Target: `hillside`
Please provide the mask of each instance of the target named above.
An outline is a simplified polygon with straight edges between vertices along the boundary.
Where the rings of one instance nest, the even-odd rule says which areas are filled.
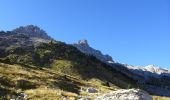
[[[48,68],[61,72],[65,73],[84,79],[98,78],[104,81],[112,81],[112,78],[114,74],[119,72],[113,72],[113,70],[109,70],[109,67],[92,56],[88,56],[84,54],[79,51],[74,47],[61,42],[52,42],[52,41],[48,43],[42,43],[38,46],[23,46],[13,45],[1,50],[3,53],[1,56],[1,62],[13,64],[29,65],[33,65],[41,68],[44,67]],[[121,78],[124,79],[127,81],[126,78]],[[123,76],[119,75],[122,77],[126,77],[122,75]]]
[[[83,88],[85,91],[88,87],[92,87],[97,89],[100,93],[105,92],[119,88],[137,87],[136,83],[130,78],[116,70],[111,69],[108,65],[104,63],[97,59],[93,56],[82,53],[76,48],[71,45],[66,44],[62,42],[56,41],[50,38],[42,37],[41,38],[41,34],[35,35],[27,35],[25,30],[31,26],[26,26],[24,30],[24,34],[16,33],[17,31],[0,32],[0,65],[1,69],[0,80],[1,87],[0,90],[1,98],[5,99],[17,96],[21,92],[28,94],[28,99],[33,99],[37,98],[42,100],[46,98],[60,98],[63,92],[75,93],[71,95],[79,95],[75,97],[77,97],[89,94],[85,92],[80,92]],[[35,30],[40,30],[38,29],[31,30],[36,34]],[[19,30],[23,29],[23,27],[20,29],[16,29]],[[28,33],[31,33],[29,29]]]
[[[145,81],[145,76],[135,73],[130,69],[123,64],[114,62],[111,56],[107,55],[103,55],[99,50],[96,50],[89,46],[86,40],[79,41],[77,44],[68,44],[53,39],[43,30],[36,26],[32,25],[27,26],[23,26],[13,30],[5,32],[3,31],[0,32],[0,99],[4,100],[12,98],[17,98],[21,93],[25,93],[28,97],[26,97],[30,100],[61,100],[68,97],[76,100],[82,98],[89,98],[92,100],[99,95],[113,91],[118,89],[122,89],[139,88],[144,90],[148,92],[153,95],[160,96],[165,96],[169,97],[169,77],[162,77],[158,79],[153,77]],[[95,92],[96,93],[89,93],[88,90]],[[153,97],[156,98],[162,98],[160,97]]]
[[[170,72],[169,70],[160,68],[153,65],[149,65],[144,67],[140,66],[141,67],[129,65],[128,64],[124,64],[113,61],[111,56],[102,54],[100,51],[93,48],[88,44],[87,40],[81,40],[77,43],[73,44],[73,46],[80,50],[83,53],[87,55],[92,55],[94,56],[101,61],[109,66],[114,70],[116,70],[135,81],[138,86],[139,87],[143,89],[151,94],[162,96],[165,96],[170,97]]]
[[[73,100],[77,98],[82,98],[87,97],[93,100],[93,97],[95,97],[104,93],[110,92],[118,89],[120,88],[112,84],[112,87],[110,87],[103,85],[101,81],[97,79],[85,80],[79,79],[72,76],[54,71],[47,68],[38,68],[35,66],[31,66],[12,64],[13,65],[2,63],[0,63],[0,89],[0,93],[1,97],[0,100],[8,100],[11,98],[16,98],[19,93],[24,93],[28,95],[27,99],[30,100],[62,100],[65,98],[69,98],[69,100]],[[98,90],[98,93],[93,93],[91,94],[85,91],[90,87],[92,87]],[[154,100],[170,100],[169,98],[163,97],[154,96]]]
[[[15,64],[11,65],[2,63],[0,63],[0,83],[1,83],[0,87],[0,91],[1,99],[3,100],[11,98],[15,98],[18,94],[19,93],[23,92],[27,94],[29,100],[46,100],[44,99],[53,100],[60,100],[65,97],[72,97],[72,96],[77,98],[83,96],[88,96],[88,94],[84,91],[79,91],[82,89],[86,89],[89,87],[93,87],[97,89],[101,92],[100,93],[104,92],[108,92],[117,88],[119,88],[115,86],[113,87],[108,87],[101,84],[99,80],[95,79],[89,80],[84,81],[78,78],[62,73],[57,72],[49,69],[47,68],[38,68],[34,66],[19,65]],[[95,95],[93,96],[97,95],[99,94],[93,94]]]

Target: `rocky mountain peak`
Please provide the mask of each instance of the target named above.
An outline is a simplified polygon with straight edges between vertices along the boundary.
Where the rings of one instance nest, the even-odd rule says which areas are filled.
[[[77,44],[86,46],[90,46],[88,44],[88,41],[84,39],[83,40],[79,40]]]
[[[154,65],[148,65],[144,67],[148,68],[152,68],[157,66]]]
[[[157,74],[166,73],[168,72],[168,70],[160,68],[154,65],[147,65],[149,66],[145,66],[144,68],[149,71],[153,73],[159,73]]]
[[[111,56],[107,55],[104,55],[102,52],[91,47],[89,45],[87,41],[88,40],[83,39],[85,40],[80,40],[76,43],[72,45],[74,46],[78,49],[83,53],[85,53],[85,54],[94,56],[101,61],[105,63],[112,62],[112,63],[115,61],[113,61]]]
[[[27,36],[34,37],[42,38],[46,39],[50,39],[51,41],[52,38],[48,36],[46,32],[37,26],[33,25],[28,25],[26,26],[22,26],[13,30],[12,32],[19,34],[23,34]]]
[[[31,45],[37,46],[41,44],[42,43],[49,43],[52,39],[52,41],[56,41],[49,36],[48,35],[45,31],[41,29],[37,26],[32,25],[28,25],[26,26],[22,26],[15,29],[14,30],[5,32],[3,31],[0,32],[0,49],[3,49],[7,47],[12,45],[15,46],[33,46]]]

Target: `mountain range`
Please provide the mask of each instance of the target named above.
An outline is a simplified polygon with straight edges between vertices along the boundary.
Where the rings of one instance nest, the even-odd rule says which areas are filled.
[[[95,87],[98,91],[103,92],[107,92],[116,89],[139,88],[144,90],[153,95],[170,97],[170,70],[159,68],[153,65],[149,65],[144,67],[132,66],[133,65],[119,63],[113,60],[112,56],[102,54],[102,52],[93,48],[89,45],[87,40],[81,40],[76,43],[72,44],[67,44],[63,42],[56,40],[52,38],[43,30],[36,26],[32,25],[26,25],[7,32],[1,31],[0,34],[0,71],[2,72],[0,75],[0,94],[4,100],[12,96],[16,96],[19,91],[23,91],[31,97],[38,98],[31,90],[38,91],[45,88],[51,92],[55,88],[64,95],[63,92],[64,91],[75,93],[83,96],[80,91],[89,87]],[[6,71],[8,68],[13,69],[15,73],[12,73],[12,71]],[[44,73],[46,76],[42,75],[38,73]],[[14,77],[10,75],[14,75],[18,78],[12,78]],[[85,95],[90,97],[88,93]],[[54,95],[59,97],[61,95]]]
[[[88,45],[87,40],[81,40],[77,43],[72,45],[74,46],[80,50],[82,52],[88,55],[92,55],[96,57],[96,58],[110,66],[112,68],[119,71],[124,74],[136,81],[137,81],[137,84],[144,85],[148,88],[150,88],[146,90],[152,93],[159,95],[163,95],[167,96],[170,95],[170,90],[169,92],[170,86],[170,70],[157,67],[153,65],[144,66],[138,67],[140,66],[134,66],[126,64],[116,63],[118,62],[113,61],[111,56],[102,54],[99,50],[94,49]]]
[[[158,67],[153,65],[143,66],[135,66],[126,64],[122,64],[131,71],[137,74],[142,75],[144,74],[145,77],[152,76],[152,77],[156,77],[169,76],[170,72],[170,70],[161,68]],[[88,55],[92,55],[94,56],[101,61],[105,63],[110,65],[111,64],[115,63],[112,58],[111,56],[102,54],[101,51],[95,49],[89,46],[88,42],[86,41],[88,40],[79,40],[78,43],[73,44],[73,46],[74,46],[80,50],[82,52]],[[148,73],[148,74],[144,72],[151,72],[150,73],[150,74]]]

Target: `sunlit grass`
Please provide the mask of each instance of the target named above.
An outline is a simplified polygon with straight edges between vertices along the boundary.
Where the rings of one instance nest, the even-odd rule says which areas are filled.
[[[168,97],[163,97],[157,96],[153,96],[153,100],[170,100],[170,98]]]
[[[56,100],[61,100],[61,98],[68,97],[74,99],[72,98],[76,98],[79,96],[91,96],[92,94],[85,93],[85,91],[84,89],[84,92],[79,91],[83,88],[86,89],[86,88],[91,87],[93,87],[97,89],[102,93],[112,91],[113,89],[109,87],[101,85],[103,84],[101,80],[96,79],[88,80],[83,80],[79,78],[73,76],[69,74],[68,75],[64,73],[54,71],[47,68],[42,68],[40,69],[36,67],[32,66],[25,66],[4,64],[5,63],[0,63],[0,86],[1,86],[0,90],[5,93],[5,97],[3,97],[7,99],[11,98],[9,97],[16,94],[17,93],[23,92],[27,94],[28,96],[27,98],[30,100]],[[76,90],[77,91],[80,93],[75,92],[75,91],[76,87],[79,90]],[[69,85],[69,88],[65,88],[68,86],[63,86],[65,85]],[[99,95],[97,94],[93,94],[93,96]],[[10,92],[6,92],[7,89]]]

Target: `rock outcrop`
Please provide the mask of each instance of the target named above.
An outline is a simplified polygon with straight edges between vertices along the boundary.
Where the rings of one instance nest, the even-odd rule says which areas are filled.
[[[97,93],[98,91],[98,90],[92,87],[88,87],[90,88],[87,88],[86,92],[91,93]]]
[[[78,43],[73,44],[73,46],[74,46],[82,52],[88,55],[91,55],[95,57],[101,61],[105,63],[110,62],[115,62],[113,61],[111,56],[102,54],[99,50],[94,49],[90,47],[87,41],[88,40],[79,40]]]
[[[105,94],[94,99],[95,100],[152,100],[152,97],[146,92],[142,90],[138,89],[130,89],[128,90],[122,89],[109,93]]]
[[[121,64],[121,63],[119,64],[124,66],[123,67],[127,69],[133,73],[143,77],[146,79],[149,77],[153,77],[157,78],[164,77],[162,76],[170,77],[170,70],[160,68],[153,65],[149,65],[144,67],[140,66],[141,67],[137,66],[133,66],[126,64]],[[79,40],[78,43],[73,44],[73,46],[74,46],[82,52],[88,55],[92,55],[94,56],[98,59],[105,63],[109,64],[110,66],[114,67],[115,63],[112,58],[111,56],[107,55],[103,55],[101,52],[101,51],[95,49],[89,46],[88,42],[86,41],[88,40]]]
[[[32,25],[28,25],[26,26],[22,26],[13,30],[12,32],[14,33],[21,34],[31,37],[36,37],[40,38],[47,39],[51,40],[52,38],[49,36],[47,34],[44,30],[41,29],[37,26]]]
[[[160,68],[153,65],[149,65],[144,67],[133,66],[126,64],[117,63],[113,61],[111,56],[105,55],[103,55],[100,51],[93,48],[89,46],[87,40],[81,40],[77,43],[73,44],[73,46],[74,46],[82,52],[88,55],[90,55],[94,56],[101,61],[105,63],[115,70],[116,70],[121,73],[127,76],[131,79],[136,82],[137,85],[144,87],[150,87],[152,88],[147,89],[147,88],[144,89],[150,93],[155,94],[162,96],[170,96],[169,94],[170,90],[170,70]],[[155,89],[151,87],[155,87],[157,88],[157,91],[155,91],[153,90]],[[160,89],[160,92],[156,92],[159,91]],[[163,92],[166,91],[166,93]]]
[[[22,26],[13,30],[14,31],[10,31],[4,32],[5,31],[0,31],[0,40],[4,40],[2,41],[0,41],[0,49],[2,49],[12,45],[13,46],[23,46],[27,45],[28,46],[32,46],[32,45],[36,46],[42,43],[49,43],[51,41],[56,41],[49,36],[47,34],[45,31],[36,26],[30,25],[27,26]]]

